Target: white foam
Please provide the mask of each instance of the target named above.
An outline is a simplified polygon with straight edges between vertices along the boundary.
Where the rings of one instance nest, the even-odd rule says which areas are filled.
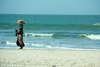
[[[53,49],[51,48],[58,49],[68,49],[65,47],[55,47],[51,46],[47,46],[45,47],[49,48]]]
[[[10,44],[11,45],[15,45],[16,43],[11,42],[7,41],[4,41],[0,42],[1,43]]]
[[[52,34],[39,34],[29,33],[25,33],[25,37],[26,36],[32,37],[30,36],[36,37],[34,36],[39,37],[50,37],[54,35]]]
[[[33,43],[30,45],[35,46],[43,46],[43,44],[33,44]]]
[[[96,24],[92,24],[95,25],[100,25],[99,23],[94,23]]]
[[[6,44],[12,45],[16,45],[17,44],[12,42],[6,41]]]
[[[47,46],[47,48],[54,48],[51,46]]]
[[[96,40],[100,40],[100,34],[96,35],[92,34],[91,35],[81,34],[82,35],[90,39]]]

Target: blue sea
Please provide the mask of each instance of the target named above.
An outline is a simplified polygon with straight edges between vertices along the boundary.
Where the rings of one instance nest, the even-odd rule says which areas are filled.
[[[0,48],[16,48],[14,49],[20,48],[16,45],[17,37],[16,35],[15,37],[15,29],[19,30],[19,24],[16,22],[19,20],[23,20],[25,22],[24,27],[24,35],[23,40],[25,44],[24,50],[25,49],[69,49],[74,50],[72,49],[79,50],[100,50],[100,15],[34,15],[14,14],[0,14]]]

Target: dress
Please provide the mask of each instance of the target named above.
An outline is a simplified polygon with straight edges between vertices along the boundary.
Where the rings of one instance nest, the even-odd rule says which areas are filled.
[[[20,32],[16,34],[18,34],[17,43],[16,41],[17,46],[24,47],[25,46],[23,40],[23,28],[18,29],[20,30]]]

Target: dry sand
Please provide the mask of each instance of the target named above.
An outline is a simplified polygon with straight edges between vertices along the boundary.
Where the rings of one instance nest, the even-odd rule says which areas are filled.
[[[23,50],[19,49],[0,49],[0,67],[100,67],[100,50],[59,50],[43,49],[21,49]]]

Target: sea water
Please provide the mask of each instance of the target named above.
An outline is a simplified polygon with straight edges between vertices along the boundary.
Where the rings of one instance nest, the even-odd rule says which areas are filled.
[[[89,49],[91,50],[98,49],[100,50],[100,15],[31,15],[11,14],[0,14],[0,48],[20,48],[16,45],[17,37],[16,35],[15,37],[15,29],[19,30],[19,24],[16,22],[19,20],[23,20],[25,22],[24,27],[24,34],[23,40],[25,44],[24,50],[25,49],[57,49]]]

